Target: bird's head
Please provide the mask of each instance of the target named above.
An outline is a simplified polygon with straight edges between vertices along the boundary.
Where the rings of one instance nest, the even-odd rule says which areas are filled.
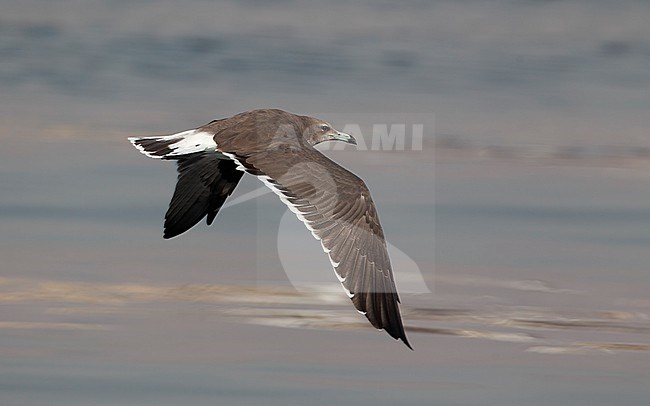
[[[341,141],[355,145],[357,144],[355,138],[348,134],[339,131],[335,129],[328,123],[324,121],[306,116],[307,125],[305,130],[303,133],[303,137],[307,140],[309,144],[313,146],[326,141]]]

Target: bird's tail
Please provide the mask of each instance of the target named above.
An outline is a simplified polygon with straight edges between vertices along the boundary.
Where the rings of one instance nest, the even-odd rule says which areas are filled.
[[[131,143],[142,153],[152,158],[161,159],[179,159],[183,157],[197,152],[216,151],[216,144],[213,138],[213,134],[197,130],[189,130],[175,134],[162,136],[132,137],[128,138]]]

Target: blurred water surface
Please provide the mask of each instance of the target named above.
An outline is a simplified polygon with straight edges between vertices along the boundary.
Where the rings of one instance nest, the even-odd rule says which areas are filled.
[[[0,401],[1,405],[322,404],[394,405],[555,404],[647,404],[648,395],[649,313],[650,175],[648,141],[650,125],[650,4],[645,2],[529,1],[449,1],[269,2],[26,0],[0,3],[0,354]],[[274,107],[325,118],[337,126],[360,124],[366,145],[372,146],[371,125],[378,123],[421,123],[424,128],[423,151],[328,150],[324,152],[368,181],[389,241],[417,264],[421,280],[395,266],[414,354],[368,326],[338,287],[326,256],[295,252],[295,259],[332,277],[332,283],[294,289],[284,272],[277,249],[279,232],[288,241],[310,239],[306,229],[281,227],[284,206],[271,194],[224,209],[210,229],[201,225],[176,240],[162,241],[162,219],[177,175],[172,164],[145,159],[124,140],[127,135],[175,132],[255,107]],[[254,179],[244,179],[235,198],[260,187]],[[408,286],[423,281],[433,294],[412,294]]]

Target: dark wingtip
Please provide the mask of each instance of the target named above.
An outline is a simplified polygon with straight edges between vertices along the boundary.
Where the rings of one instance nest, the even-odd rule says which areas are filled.
[[[165,229],[163,233],[163,239],[167,240],[176,237],[184,232],[184,231],[178,232],[180,231],[176,230],[173,231]]]
[[[411,351],[415,351],[414,350],[406,336],[407,335],[403,335],[400,339]]]

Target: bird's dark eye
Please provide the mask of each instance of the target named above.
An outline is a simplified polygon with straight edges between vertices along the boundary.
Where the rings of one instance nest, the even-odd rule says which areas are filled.
[[[326,132],[331,130],[329,129],[331,129],[329,125],[325,124],[324,124],[320,126],[321,130],[325,131]]]

